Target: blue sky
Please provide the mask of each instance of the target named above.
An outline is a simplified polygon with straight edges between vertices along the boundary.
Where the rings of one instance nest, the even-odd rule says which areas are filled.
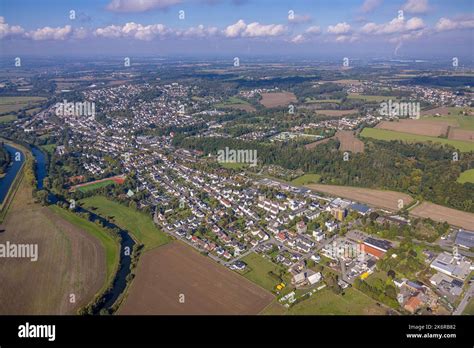
[[[360,56],[426,56],[439,55],[472,57],[474,52],[474,0],[444,1],[440,0],[266,0],[24,0],[3,0],[0,4],[0,48],[3,55],[27,54],[50,55],[91,55],[98,54],[105,55],[192,54],[246,54],[330,56],[342,54]],[[71,9],[75,12],[75,19],[69,19]],[[184,11],[184,19],[179,18],[180,10]]]

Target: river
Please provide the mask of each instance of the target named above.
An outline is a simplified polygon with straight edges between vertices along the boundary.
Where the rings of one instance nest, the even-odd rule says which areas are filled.
[[[98,306],[94,310],[94,314],[98,314],[102,309],[109,310],[124,291],[127,285],[127,277],[131,272],[131,253],[135,244],[134,240],[132,239],[127,231],[122,229],[90,211],[76,205],[76,209],[81,212],[85,212],[89,213],[93,222],[99,220],[106,226],[110,228],[118,228],[121,239],[119,267],[115,276],[110,290],[103,294]],[[32,146],[31,149],[36,162],[35,171],[38,189],[43,189],[43,181],[47,174],[47,163],[48,163],[46,155],[36,147]],[[61,199],[51,193],[48,196],[49,202],[54,204]],[[128,253],[124,252],[127,250],[131,251]]]
[[[25,160],[25,154],[21,150],[10,145],[4,144],[4,148],[9,152],[11,159],[11,163],[7,169],[6,175],[0,179],[0,205],[2,204],[6,197],[17,175]],[[19,154],[19,156],[16,155]]]

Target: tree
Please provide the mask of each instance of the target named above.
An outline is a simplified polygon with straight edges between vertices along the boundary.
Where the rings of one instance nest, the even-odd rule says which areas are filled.
[[[37,201],[42,205],[44,205],[44,206],[48,204],[48,191],[44,190],[40,190],[38,191],[37,191],[35,196],[36,196]]]

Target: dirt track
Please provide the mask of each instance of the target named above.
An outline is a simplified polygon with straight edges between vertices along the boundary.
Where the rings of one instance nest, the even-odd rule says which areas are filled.
[[[257,314],[273,301],[274,296],[270,293],[237,274],[220,265],[180,242],[173,242],[145,253],[141,258],[136,277],[132,284],[127,298],[120,309],[118,314],[163,314],[167,315],[190,314],[194,315],[203,314],[209,315],[228,314]],[[180,303],[180,294],[184,294],[184,303]]]

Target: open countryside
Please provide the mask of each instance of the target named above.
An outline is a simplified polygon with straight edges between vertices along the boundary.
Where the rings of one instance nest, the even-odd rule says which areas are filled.
[[[371,205],[396,211],[399,209],[399,202],[401,199],[405,206],[410,204],[414,199],[410,196],[403,193],[392,191],[353,187],[332,185],[314,184],[306,185],[310,189],[321,192],[350,199]]]
[[[378,139],[378,140],[391,141],[396,140],[410,142],[430,142],[450,145],[462,152],[474,151],[474,144],[466,141],[454,140],[442,138],[411,134],[409,133],[397,132],[388,130],[375,128],[364,128],[360,135],[362,137]]]
[[[473,228],[474,224],[474,214],[442,206],[428,202],[424,202],[409,211],[412,215],[426,218],[430,218],[436,221],[442,222],[446,221],[451,224],[460,227],[464,228],[469,230]]]
[[[150,314],[174,315],[181,314],[207,315],[228,314],[257,314],[265,308],[273,299],[272,294],[235,273],[218,264],[185,245],[179,242],[174,242],[155,249],[144,254],[135,279],[132,285],[127,298],[118,313],[123,315]]]
[[[107,271],[112,273],[113,269],[107,270],[104,248],[98,239],[55,213],[48,208],[34,202],[31,193],[32,189],[25,179],[21,184],[10,207],[2,227],[5,231],[0,234],[0,244],[9,241],[13,243],[36,243],[38,247],[38,261],[10,259],[0,259],[0,271],[2,275],[2,285],[0,289],[0,313],[7,314],[75,314],[78,309],[88,303],[107,283]],[[75,294],[76,303],[70,303],[70,294]]]

